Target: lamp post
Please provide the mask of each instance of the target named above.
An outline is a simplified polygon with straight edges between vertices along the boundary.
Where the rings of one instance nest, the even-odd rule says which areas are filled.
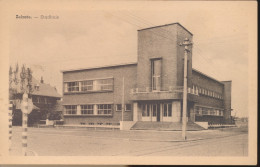
[[[184,76],[183,93],[183,108],[182,125],[182,136],[183,140],[186,140],[187,139],[186,134],[187,118],[187,73],[188,52],[190,52],[190,50],[188,48],[189,45],[193,45],[192,44],[189,40],[188,38],[185,38],[184,42],[179,45],[181,46],[185,46],[184,51]]]

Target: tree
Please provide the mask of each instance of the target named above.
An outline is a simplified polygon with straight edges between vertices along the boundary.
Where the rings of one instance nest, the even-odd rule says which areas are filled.
[[[20,74],[20,80],[18,76],[19,74],[19,67],[18,62],[15,67],[15,71],[10,65],[9,72],[9,94],[10,92],[9,98],[11,99],[15,99],[20,95],[18,94],[28,93],[29,95],[33,92],[32,79],[32,70],[29,68],[26,69],[25,65],[22,66]],[[20,87],[16,86],[19,84],[20,84]]]

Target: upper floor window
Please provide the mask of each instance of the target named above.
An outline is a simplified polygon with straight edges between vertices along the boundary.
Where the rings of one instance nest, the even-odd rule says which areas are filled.
[[[111,78],[107,79],[104,79],[94,80],[94,90],[113,90],[113,79]]]
[[[154,91],[158,90],[159,91],[161,87],[161,70],[162,66],[161,63],[161,59],[152,59],[151,62],[151,78],[152,84],[151,82],[152,88],[152,90],[156,90]]]
[[[93,80],[89,80],[87,81],[82,81],[81,86],[81,91],[89,91],[93,90]]]
[[[65,92],[78,92],[79,90],[79,82],[69,82],[65,83]]]
[[[107,78],[109,79],[104,79],[88,80],[80,81],[70,82],[66,82],[64,85],[64,92],[80,92],[97,91],[109,91],[113,90],[113,78]]]

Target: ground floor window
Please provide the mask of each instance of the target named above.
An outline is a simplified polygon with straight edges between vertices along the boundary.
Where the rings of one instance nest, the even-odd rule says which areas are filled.
[[[93,115],[94,113],[94,105],[81,105],[81,114],[83,115],[87,114],[85,115]]]
[[[142,104],[141,106],[142,112],[142,116],[145,117],[149,117],[150,115],[150,105],[148,104]]]
[[[171,117],[172,115],[172,104],[163,104],[163,116],[166,117]]]
[[[111,115],[112,113],[112,104],[98,104],[97,107],[98,115]]]
[[[132,105],[130,104],[125,104],[125,106],[124,110],[127,111],[131,111],[132,109]],[[122,105],[120,104],[116,104],[116,111],[122,111]]]
[[[152,107],[152,116],[155,117],[156,117],[157,113],[157,104],[153,104]]]
[[[200,106],[195,106],[195,114],[198,115],[206,115],[219,116],[223,116],[224,111],[222,108],[222,110],[220,109],[208,107]]]
[[[76,114],[77,112],[77,106],[75,105],[69,105],[65,106],[65,114],[70,115]]]

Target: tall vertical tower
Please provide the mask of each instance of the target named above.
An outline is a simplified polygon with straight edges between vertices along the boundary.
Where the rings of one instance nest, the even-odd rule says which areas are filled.
[[[165,25],[138,30],[138,54],[137,77],[137,88],[145,87],[149,87],[156,91],[163,90],[167,90],[171,86],[183,86],[184,55],[184,48],[178,45],[187,38],[192,42],[192,34],[181,25],[178,23],[174,23]],[[192,51],[188,55],[188,86],[191,87],[192,63]]]

